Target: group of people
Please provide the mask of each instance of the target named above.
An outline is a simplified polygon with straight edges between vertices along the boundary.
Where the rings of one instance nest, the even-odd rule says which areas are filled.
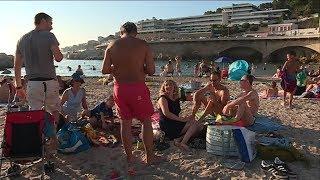
[[[175,67],[171,59],[169,59],[168,63],[164,66],[161,67],[161,71],[160,76],[173,76],[175,71],[176,71],[177,75],[180,76],[181,76],[181,63],[182,57],[180,56],[176,56],[175,59]]]
[[[194,68],[194,76],[197,77],[206,77],[210,76],[210,72],[214,70],[220,70],[218,66],[216,66],[214,62],[209,63],[208,60],[204,59],[200,62],[196,63],[195,67]]]
[[[210,82],[204,87],[195,92],[193,98],[193,104],[192,113],[188,116],[184,117],[178,116],[181,110],[180,103],[179,90],[177,84],[172,80],[165,81],[161,86],[159,93],[159,99],[157,103],[160,114],[160,127],[162,131],[164,131],[166,136],[174,141],[177,146],[185,150],[188,149],[187,143],[191,137],[205,131],[204,120],[208,114],[215,115],[223,115],[233,119],[233,122],[226,122],[221,124],[230,124],[244,127],[253,125],[259,106],[259,98],[258,93],[254,90],[252,85],[254,78],[252,75],[247,75],[243,76],[240,82],[240,88],[244,91],[235,99],[230,101],[229,89],[220,83],[221,80],[220,71],[213,71],[210,76]],[[203,104],[205,108],[204,112],[198,120],[196,120],[196,114],[201,106]]]
[[[142,123],[142,138],[146,155],[144,162],[150,164],[159,162],[162,158],[154,154],[153,143],[153,133],[151,123],[151,117],[154,113],[154,108],[150,98],[150,92],[145,83],[145,76],[155,74],[155,65],[149,45],[144,41],[136,37],[138,29],[134,23],[128,22],[122,25],[120,29],[121,38],[109,44],[105,52],[102,67],[102,74],[112,74],[114,80],[113,95],[107,95],[105,100],[92,109],[88,107],[86,99],[86,91],[81,85],[85,83],[81,75],[80,70],[72,75],[70,86],[61,85],[63,81],[55,72],[54,61],[61,61],[63,56],[59,48],[59,43],[54,34],[50,32],[52,28],[52,17],[44,13],[38,13],[35,17],[35,29],[24,35],[18,42],[14,61],[15,79],[15,91],[18,98],[25,99],[32,110],[40,110],[45,106],[47,111],[52,114],[57,123],[61,112],[68,121],[74,121],[81,117],[89,117],[91,123],[103,127],[106,121],[113,121],[114,116],[112,108],[116,105],[118,115],[120,119],[121,128],[120,133],[128,164],[137,162],[133,154],[131,127],[133,117]],[[250,74],[242,77],[240,81],[241,94],[235,98],[231,98],[227,87],[221,84],[221,74],[218,68],[211,66],[204,60],[195,67],[195,76],[210,76],[210,80],[207,85],[195,92],[193,96],[193,105],[191,115],[184,117],[180,116],[181,109],[178,85],[172,80],[167,80],[161,85],[157,107],[160,114],[159,126],[167,137],[174,140],[174,144],[183,149],[188,150],[187,142],[194,136],[206,130],[204,120],[208,114],[221,115],[233,120],[221,124],[230,124],[240,126],[252,126],[259,108],[259,97],[257,92],[253,87],[254,77]],[[291,86],[296,77],[299,65],[294,57],[294,54],[288,54],[288,60],[283,66],[281,76],[283,80],[284,103],[286,99],[286,93],[290,93],[289,104],[292,104],[292,96],[296,88]],[[173,75],[174,71],[173,63],[169,61],[164,70],[164,75]],[[176,73],[181,74],[181,56],[175,57],[176,65]],[[24,61],[28,86],[21,76],[21,70]],[[202,105],[205,107],[203,114],[196,120],[196,115]],[[52,134],[52,144],[56,143],[56,135]],[[268,94],[276,94],[269,89]],[[315,88],[314,85],[306,90]],[[316,88],[319,89],[319,80]],[[272,84],[274,90],[276,85]],[[62,95],[60,99],[59,90]]]
[[[276,73],[275,73],[272,78],[281,79],[281,83],[280,84],[284,92],[278,91],[277,85],[275,81],[272,82],[270,87],[265,90],[261,95],[266,98],[269,97],[274,97],[283,96],[283,105],[286,106],[292,107],[293,96],[298,96],[304,98],[313,98],[320,97],[320,68],[315,72],[312,70],[308,72],[307,68],[301,65],[297,57],[295,52],[291,51],[287,53],[287,59],[283,66],[279,66]],[[287,94],[289,96],[289,100],[287,103]]]

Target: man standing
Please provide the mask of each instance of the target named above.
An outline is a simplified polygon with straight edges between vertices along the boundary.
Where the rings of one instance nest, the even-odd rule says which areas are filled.
[[[154,163],[157,158],[154,154],[153,147],[153,135],[151,123],[151,116],[154,111],[150,98],[150,94],[149,90],[145,84],[145,78],[146,74],[153,75],[155,71],[155,66],[152,53],[149,47],[145,41],[136,38],[137,32],[137,28],[135,24],[131,22],[127,22],[121,26],[120,30],[121,34],[121,38],[112,43],[110,43],[105,52],[102,71],[103,74],[113,74],[115,79],[114,88],[114,100],[116,104],[118,113],[121,119],[121,135],[127,158],[128,163],[134,162],[134,158],[132,152],[132,138],[131,129],[132,119],[136,118],[142,122],[142,128],[143,140],[146,153],[146,164]]]
[[[38,13],[34,19],[35,29],[22,36],[18,42],[15,55],[14,64],[15,75],[17,95],[22,98],[26,97],[31,110],[38,110],[42,109],[45,100],[46,110],[52,114],[57,122],[59,115],[60,106],[59,91],[59,84],[57,80],[54,64],[54,60],[59,62],[64,58],[59,48],[59,43],[54,34],[50,32],[52,29],[52,18],[48,15],[44,13]],[[24,92],[21,82],[21,70],[23,62],[25,63],[25,70],[28,81],[27,92]],[[46,96],[44,91],[46,87]],[[51,134],[51,136],[55,136],[55,134]]]
[[[299,69],[300,65],[296,57],[296,53],[292,51],[291,50],[288,54],[287,52],[287,60],[283,66],[282,68],[281,79],[281,85],[284,91],[283,104],[285,107],[286,103],[286,98],[288,92],[289,94],[289,107],[292,107],[293,95],[297,87],[296,74]]]

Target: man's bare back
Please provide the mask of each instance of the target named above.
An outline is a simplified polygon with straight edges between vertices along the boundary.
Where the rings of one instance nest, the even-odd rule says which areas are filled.
[[[119,39],[112,43],[107,48],[103,66],[109,62],[112,66],[111,68],[111,72],[114,76],[117,82],[122,83],[129,83],[144,82],[146,74],[152,75],[154,72],[154,64],[153,60],[152,53],[146,42],[140,39],[131,36],[127,36]]]

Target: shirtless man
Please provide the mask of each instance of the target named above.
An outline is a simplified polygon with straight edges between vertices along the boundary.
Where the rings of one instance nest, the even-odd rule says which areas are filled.
[[[114,99],[118,113],[121,119],[121,133],[122,141],[126,154],[128,163],[133,163],[135,159],[132,153],[132,138],[131,129],[132,119],[135,118],[141,121],[142,125],[143,141],[146,154],[146,158],[145,160],[147,164],[151,164],[157,161],[158,157],[154,155],[153,146],[153,133],[151,123],[151,116],[154,111],[150,98],[150,94],[149,90],[145,84],[145,78],[146,74],[151,75],[155,74],[155,66],[151,50],[145,41],[136,38],[137,32],[137,28],[135,24],[131,22],[127,22],[121,26],[120,30],[121,34],[121,38],[109,44],[105,52],[102,71],[103,74],[112,74],[115,80],[114,85]]]
[[[176,56],[175,58],[176,62],[176,71],[179,77],[180,75],[181,77],[181,57],[180,56]]]
[[[170,74],[173,76],[174,74],[174,67],[171,60],[170,61],[169,59],[168,64],[165,65],[166,75],[166,76]]]
[[[207,76],[210,72],[210,68],[207,60],[202,60],[202,61],[200,65],[200,74],[203,76]]]
[[[220,83],[221,79],[220,75],[220,71],[213,71],[210,77],[210,83],[203,88],[197,91],[194,96],[193,103],[192,114],[192,118],[195,118],[195,115],[199,109],[202,103],[206,106],[204,113],[200,118],[199,121],[201,121],[209,114],[222,114],[223,107],[226,105],[229,100],[230,97],[228,89]],[[209,92],[210,96],[207,101],[206,94]]]
[[[257,114],[259,106],[259,97],[257,91],[253,89],[252,85],[254,77],[254,76],[250,75],[246,75],[241,78],[240,82],[240,86],[243,91],[238,97],[238,98],[228,103],[223,109],[223,114],[228,116],[232,116],[236,118],[239,122],[237,124],[246,127],[244,126],[249,126],[254,124],[254,116]]]
[[[286,96],[288,92],[289,94],[289,107],[292,107],[293,95],[296,89],[297,84],[296,77],[296,73],[298,72],[300,65],[296,57],[296,53],[292,51],[288,53],[287,54],[287,60],[284,65],[283,64],[282,71],[283,73],[281,77],[282,81],[281,80],[281,85],[284,91],[283,106],[287,105],[286,104]]]

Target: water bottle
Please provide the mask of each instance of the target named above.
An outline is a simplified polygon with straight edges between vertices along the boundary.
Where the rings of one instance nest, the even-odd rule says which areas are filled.
[[[181,87],[179,92],[179,96],[181,100],[182,101],[186,101],[186,96],[185,89],[182,87]]]

